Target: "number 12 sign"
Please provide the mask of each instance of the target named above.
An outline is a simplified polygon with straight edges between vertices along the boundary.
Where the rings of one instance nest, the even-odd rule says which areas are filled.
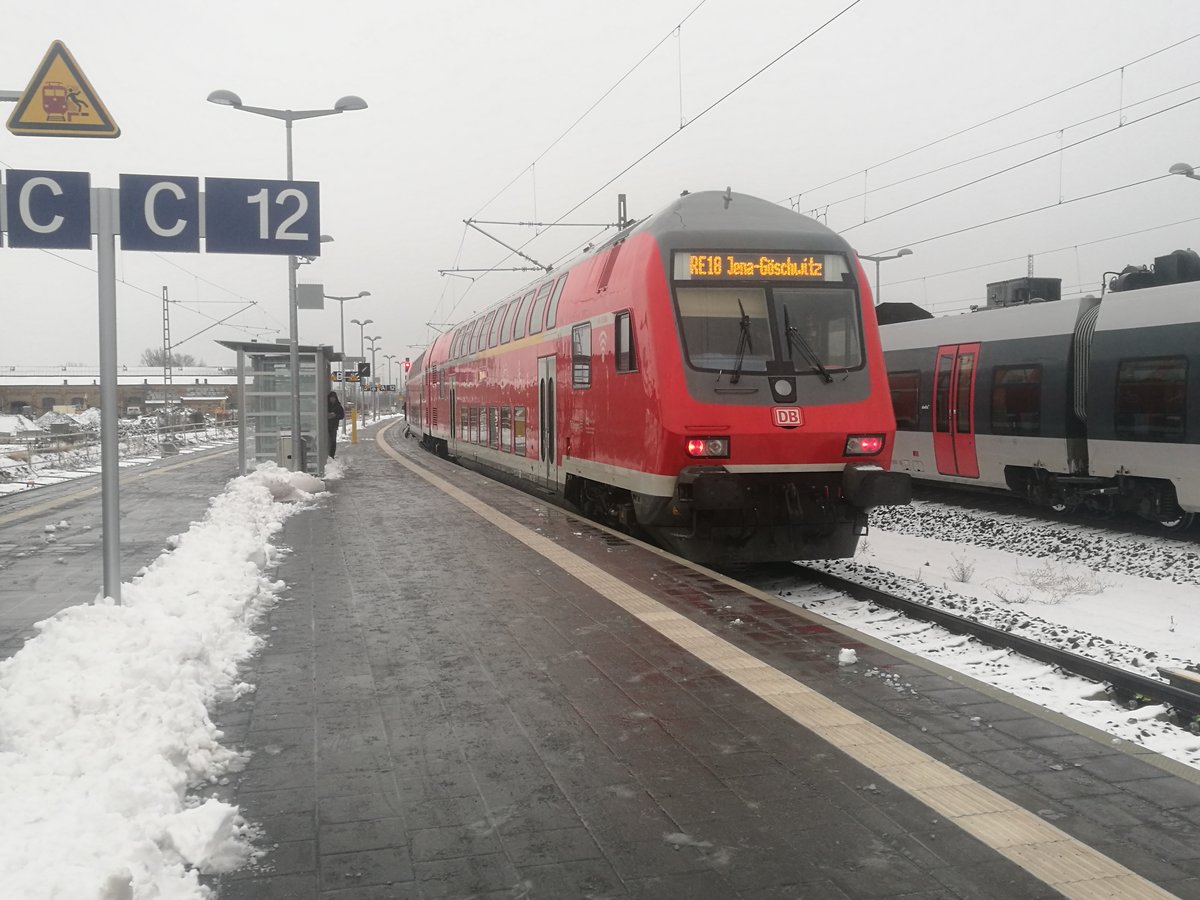
[[[206,249],[210,252],[315,256],[320,254],[319,186],[317,182],[280,181],[206,177],[205,184]]]

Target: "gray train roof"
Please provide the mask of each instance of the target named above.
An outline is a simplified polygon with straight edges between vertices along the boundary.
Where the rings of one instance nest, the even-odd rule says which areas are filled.
[[[1098,297],[1089,297],[1001,308],[985,309],[963,314],[904,322],[881,326],[880,331],[884,351],[926,348],[948,344],[1003,340],[1040,336],[1073,334],[1079,315],[1100,302]]]
[[[682,195],[666,207],[634,225],[628,234],[649,232],[667,249],[773,250],[790,249],[843,253],[852,251],[848,242],[834,231],[814,220],[774,203],[746,194],[732,193],[727,204],[725,191],[704,191]],[[623,233],[605,244],[610,244],[623,238]]]
[[[1130,291],[1109,292],[1105,296],[1095,330],[1102,331],[1151,326],[1195,324],[1200,318],[1200,282],[1183,282]]]

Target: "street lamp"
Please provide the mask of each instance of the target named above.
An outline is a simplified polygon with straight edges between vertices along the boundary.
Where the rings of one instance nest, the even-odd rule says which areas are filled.
[[[376,343],[382,338],[378,335],[370,338],[365,339],[371,343],[372,358],[371,359],[371,378],[374,386],[377,388],[379,381],[375,365]],[[372,389],[372,412],[373,418],[377,418],[378,395],[378,389]]]
[[[246,112],[283,120],[286,127],[286,176],[288,181],[293,181],[292,125],[294,121],[339,114],[348,111],[366,109],[367,103],[359,97],[350,94],[340,98],[331,109],[307,110],[283,110],[245,105],[236,93],[226,90],[217,90],[208,95],[207,100],[218,105],[229,106]],[[298,330],[296,275],[297,262],[296,257],[290,255],[288,260],[289,320],[289,363],[291,386],[291,470],[298,470],[301,448]]]
[[[392,361],[396,358],[396,354],[384,354],[384,358],[388,361],[388,377],[386,385],[393,385],[392,376]],[[393,393],[391,405],[394,412],[394,395]]]
[[[1169,170],[1169,174],[1180,174],[1190,178],[1200,180],[1200,175],[1197,175],[1194,169],[1191,165],[1184,163],[1176,163],[1171,166]]]
[[[339,313],[341,336],[341,353],[345,358],[344,310],[344,303],[349,300],[370,296],[370,291],[361,291],[357,295],[347,296],[343,296],[323,295],[325,299],[336,300],[339,304]],[[346,400],[345,393],[345,381],[343,377],[342,384],[342,402],[344,406]]]
[[[366,325],[373,323],[372,319],[359,320],[353,318],[350,323],[359,325],[360,329],[360,351],[359,358],[365,360],[365,347],[364,330]],[[359,406],[363,407],[363,388],[360,377],[359,382],[359,399],[358,397]]]
[[[875,294],[874,301],[877,306],[880,302],[880,291],[879,272],[880,262],[895,259],[905,256],[912,255],[913,251],[908,248],[902,248],[897,253],[890,255],[860,255],[858,259],[871,261],[875,262],[876,273],[875,286]]]

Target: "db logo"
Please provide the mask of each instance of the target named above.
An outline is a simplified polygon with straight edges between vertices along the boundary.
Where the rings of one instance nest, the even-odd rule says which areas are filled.
[[[802,416],[800,407],[774,407],[772,410],[774,424],[779,427],[786,428],[793,428],[802,425]]]

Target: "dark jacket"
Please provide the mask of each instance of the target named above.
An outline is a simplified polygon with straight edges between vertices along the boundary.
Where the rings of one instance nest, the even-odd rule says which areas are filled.
[[[345,414],[344,409],[338,399],[335,396],[328,401],[327,421],[329,429],[336,428],[339,422],[345,418]]]

